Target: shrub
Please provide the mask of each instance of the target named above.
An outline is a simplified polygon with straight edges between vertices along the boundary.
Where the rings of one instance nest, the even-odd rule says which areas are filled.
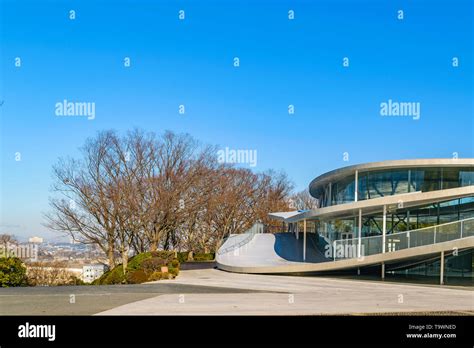
[[[148,279],[148,281],[156,281],[162,279],[163,275],[162,272],[156,271],[152,273]]]
[[[194,261],[213,261],[215,257],[215,253],[195,253],[194,256]]]
[[[143,261],[142,266],[143,270],[147,273],[151,274],[155,271],[160,270],[162,266],[165,266],[166,264],[165,260],[155,257],[151,258]]]
[[[164,260],[164,263],[165,265],[172,261],[175,257],[175,252],[173,251],[155,251],[150,253],[152,257]]]
[[[105,285],[116,284],[120,284],[125,282],[125,277],[123,273],[123,265],[119,265],[112,269],[113,270],[108,271],[102,275],[99,279],[95,280],[92,284],[97,285]]]
[[[128,272],[126,277],[127,281],[127,283],[134,284],[139,284],[147,281],[148,279],[148,275],[144,272],[145,271],[140,269],[138,270]]]
[[[51,262],[35,262],[28,264],[27,271],[27,276],[29,285],[34,286],[48,286],[71,285],[75,285],[79,279],[72,272],[68,270],[66,262],[53,261]]]
[[[141,268],[142,267],[142,263],[146,260],[152,258],[152,253],[150,252],[146,252],[144,253],[138,254],[132,257],[129,261],[127,266],[127,270],[136,270]]]
[[[149,260],[153,259],[157,260],[161,260],[163,266],[172,261],[175,257],[175,253],[172,251],[155,251],[142,253],[136,255],[130,259],[127,266],[127,270],[135,270],[143,268],[143,263],[150,262]],[[159,262],[157,261],[150,261],[153,262]]]
[[[180,266],[180,261],[178,259],[174,259],[173,261],[172,259],[171,266],[173,268],[179,268]]]
[[[189,252],[178,252],[177,255],[177,260],[181,263],[183,263],[189,260],[188,259]]]
[[[120,266],[115,267],[110,274],[110,275],[107,279],[106,285],[107,284],[120,284],[125,282],[125,276],[123,270],[123,265],[118,265]]]
[[[70,275],[69,282],[68,280],[67,284],[58,284],[61,285],[87,285],[89,284],[83,281],[79,278],[73,275],[71,277]]]
[[[180,263],[183,263],[191,261],[198,261],[196,262],[203,261],[213,261],[215,258],[215,253],[199,253],[183,252],[178,252],[177,254],[177,258]]]
[[[113,269],[103,274],[99,279],[95,280],[92,284],[96,285],[117,284],[129,283],[134,284],[142,283],[148,281],[152,281],[174,277],[179,273],[180,262],[175,257],[175,252],[171,251],[155,251],[138,254],[130,259],[127,268],[126,275],[123,274],[123,265],[118,265]],[[167,273],[161,273],[161,266],[167,266],[170,271]]]
[[[168,271],[170,275],[171,274],[173,277],[173,278],[177,276],[179,273],[179,268],[169,267]]]
[[[26,267],[25,267],[20,259],[16,257],[2,257],[0,260],[0,287],[8,287],[23,286],[27,285]]]

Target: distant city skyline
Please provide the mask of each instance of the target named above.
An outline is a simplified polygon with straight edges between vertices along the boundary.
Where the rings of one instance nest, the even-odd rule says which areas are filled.
[[[112,3],[52,1],[48,2],[0,0],[1,39],[0,44],[0,233],[11,233],[24,240],[34,236],[60,240],[60,235],[44,228],[42,214],[48,212],[52,167],[60,157],[78,157],[78,148],[99,131],[113,128],[122,134],[134,127],[160,134],[166,130],[188,133],[201,142],[218,146],[225,161],[232,161],[232,151],[240,151],[249,161],[236,159],[235,163],[259,172],[272,169],[285,171],[294,183],[296,191],[306,189],[313,178],[332,169],[359,163],[394,159],[474,157],[473,74],[473,1],[348,1],[242,1],[230,2],[208,1],[152,2],[119,0]]]

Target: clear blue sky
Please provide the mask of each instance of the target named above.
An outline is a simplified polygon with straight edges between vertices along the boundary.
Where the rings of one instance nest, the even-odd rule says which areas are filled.
[[[103,129],[127,130],[136,127],[159,133],[168,129],[177,132],[187,132],[202,142],[237,149],[254,149],[258,151],[257,172],[271,168],[286,171],[298,189],[306,188],[310,180],[326,171],[351,164],[389,159],[449,157],[456,151],[460,157],[474,157],[473,122],[473,2],[469,0],[352,1],[257,1],[147,1],[143,0],[87,1],[44,1],[0,0],[0,55],[1,168],[0,233],[8,232],[24,238],[32,235],[55,236],[41,225],[43,212],[47,211],[52,166],[60,156],[75,156],[86,138]],[[96,102],[96,118],[90,122],[85,118],[63,118],[55,116],[55,103],[63,100]],[[421,117],[417,122],[409,117],[389,118],[380,116],[380,103],[389,100],[421,103]],[[132,66],[126,69],[122,63],[125,56],[130,57]],[[233,68],[233,57],[240,57],[241,67]],[[186,20],[180,22],[177,12],[185,9]],[[349,68],[342,67],[343,56],[351,59]],[[452,57],[459,57],[459,68],[452,68]],[[288,115],[288,104],[295,104],[295,115]],[[69,10],[76,10],[76,20],[68,19]],[[22,68],[15,68],[15,57],[21,57]],[[180,103],[186,106],[185,116],[178,113]],[[289,9],[295,10],[295,20],[288,20]],[[404,21],[397,20],[397,12],[404,10]],[[15,152],[21,152],[21,162],[15,162]],[[349,152],[349,162],[343,162],[343,152]]]

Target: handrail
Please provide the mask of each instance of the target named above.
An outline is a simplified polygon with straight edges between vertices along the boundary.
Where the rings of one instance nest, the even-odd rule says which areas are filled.
[[[456,221],[422,228],[413,230],[404,231],[385,235],[385,248],[386,252],[391,252],[403,249],[420,246],[434,244],[451,240],[474,236],[474,217]],[[334,260],[344,258],[351,258],[383,253],[383,235],[360,237],[361,247],[364,250],[358,251],[359,238],[343,239],[336,240],[332,242]],[[471,228],[466,230],[466,225]],[[353,251],[357,248],[356,252]]]
[[[247,235],[240,242],[233,244],[230,245],[223,249],[221,248],[217,251],[218,255],[221,255],[239,248],[244,245],[250,242],[257,233],[263,233],[263,229],[264,225],[261,223],[255,223],[251,228],[242,234],[232,235],[227,239],[238,237],[242,235]]]

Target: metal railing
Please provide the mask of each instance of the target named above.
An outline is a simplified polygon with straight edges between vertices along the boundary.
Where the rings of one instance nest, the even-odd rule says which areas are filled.
[[[242,234],[237,234],[229,236],[224,245],[216,252],[220,255],[224,254],[231,251],[235,250],[246,244],[250,242],[257,233],[263,233],[264,227],[263,223],[255,223],[251,228]]]
[[[385,235],[385,251],[386,253],[409,248],[439,243],[474,236],[474,218],[471,218],[462,220],[419,229],[389,234]],[[361,237],[360,254],[359,251],[359,239],[357,238],[339,240],[333,241],[332,246],[333,260],[352,258],[371,255],[378,254],[383,252],[383,235],[376,235],[378,236]]]

